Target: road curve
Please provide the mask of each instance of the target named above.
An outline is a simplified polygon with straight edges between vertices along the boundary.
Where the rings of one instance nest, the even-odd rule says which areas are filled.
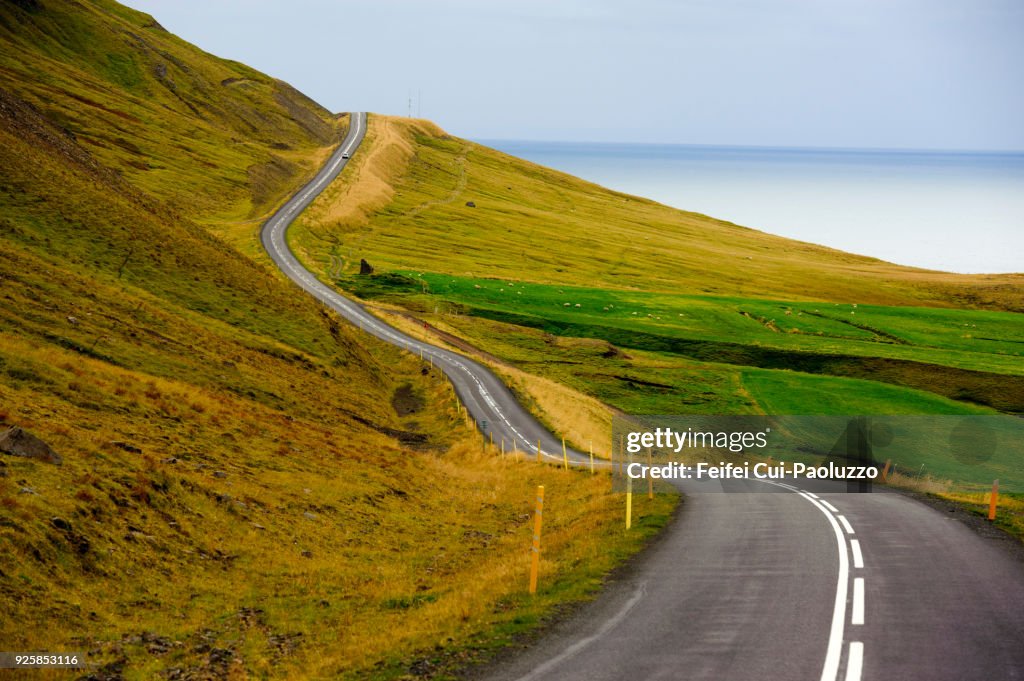
[[[519,404],[507,387],[486,367],[461,355],[411,337],[375,317],[358,304],[321,282],[299,262],[287,245],[286,232],[292,222],[343,170],[365,136],[367,121],[367,113],[352,113],[348,135],[317,175],[281,207],[261,228],[261,242],[272,260],[298,286],[352,323],[373,336],[430,360],[443,371],[452,383],[458,396],[485,436],[493,438],[495,443],[505,442],[508,447],[536,455],[539,446],[545,459],[562,461],[562,443]],[[574,462],[582,462],[585,456],[570,449],[567,456]]]
[[[831,681],[889,680],[910,681],[976,681],[1024,679],[1024,568],[1017,543],[994,529],[982,535],[946,513],[889,490],[870,493],[808,492],[789,486],[764,494],[768,482],[738,481],[730,493],[694,493],[690,488],[678,518],[639,563],[591,603],[522,653],[480,671],[474,678],[490,681],[617,681],[625,679]]]
[[[487,681],[617,681],[621,679],[683,679],[853,681],[872,679],[982,681],[1024,679],[1024,564],[998,532],[981,535],[946,514],[897,493],[844,494],[826,489],[805,490],[786,484],[741,481],[729,492],[706,493],[682,486],[687,498],[679,518],[636,566],[596,600],[522,653],[478,672]],[[520,406],[502,382],[479,363],[403,334],[321,282],[298,262],[285,243],[286,228],[341,171],[366,134],[366,114],[353,114],[349,134],[321,171],[262,226],[261,240],[272,260],[300,287],[367,333],[431,360],[444,371],[483,432],[535,454],[538,441],[545,457],[561,460],[561,443]],[[573,461],[583,461],[583,455],[570,451]]]

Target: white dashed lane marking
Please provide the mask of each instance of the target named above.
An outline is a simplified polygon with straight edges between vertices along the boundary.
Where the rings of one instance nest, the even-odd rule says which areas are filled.
[[[851,619],[851,625],[863,625],[865,616],[864,609],[864,578],[859,577],[854,579],[853,588],[853,601]]]
[[[852,555],[853,553],[853,565],[855,569],[860,569],[864,567],[864,563],[859,540],[855,539],[850,540]]]

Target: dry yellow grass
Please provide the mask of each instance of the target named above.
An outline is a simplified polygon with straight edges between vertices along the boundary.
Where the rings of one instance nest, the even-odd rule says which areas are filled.
[[[311,217],[353,227],[362,227],[368,223],[368,215],[386,205],[393,195],[393,184],[405,171],[414,152],[411,142],[397,130],[389,118],[374,116],[368,118],[366,143],[354,157],[341,181],[333,183],[331,189],[335,198],[331,203],[320,202]]]
[[[372,437],[326,418],[313,404],[332,397],[327,381],[310,391],[306,409],[282,412],[231,393],[119,368],[4,334],[0,347],[19,358],[19,367],[50,366],[40,377],[54,386],[49,394],[0,382],[0,404],[23,406],[0,411],[0,423],[20,425],[44,437],[66,458],[62,467],[4,457],[0,471],[0,524],[9,543],[0,568],[26,592],[7,593],[0,635],[14,649],[89,648],[94,662],[108,663],[123,655],[138,679],[171,667],[212,670],[198,649],[203,643],[230,651],[234,671],[242,676],[366,678],[369,669],[382,662],[402,670],[419,655],[437,655],[435,645],[455,651],[478,637],[492,647],[534,621],[555,602],[584,597],[619,558],[640,546],[674,503],[661,498],[641,509],[654,524],[631,536],[619,529],[621,498],[609,494],[607,477],[498,456],[497,448],[482,449],[477,434],[458,419],[446,385],[426,376],[416,386],[436,409],[412,415],[422,428],[446,430],[453,445],[410,450],[383,432]],[[539,483],[547,487],[541,597],[525,598],[533,491]],[[387,364],[412,376],[420,361],[396,351]],[[170,653],[155,655],[147,648],[146,631],[173,643]],[[46,519],[65,518],[73,529],[64,533]],[[42,609],[32,593],[54,594]],[[135,414],[131,425],[116,417],[125,411]],[[142,452],[124,450],[113,442],[126,442]]]
[[[406,173],[415,150],[409,136],[408,120],[397,124],[398,119],[374,115],[368,117],[367,131],[363,143],[346,168],[345,172],[323,192],[322,196],[307,209],[303,217],[313,224],[329,224],[333,226],[330,232],[312,228],[299,239],[289,238],[292,247],[307,264],[318,264],[323,274],[328,274],[338,266],[327,254],[331,247],[340,243],[340,235],[372,230],[368,217],[387,206],[394,196],[394,184]],[[334,253],[344,260],[345,266],[352,266],[353,247],[341,253]],[[425,134],[433,134],[437,127],[422,121],[416,129]],[[359,265],[357,255],[353,265]]]
[[[495,365],[491,366],[516,393],[526,398],[524,402],[536,416],[559,435],[565,437],[569,445],[584,453],[593,449],[595,457],[610,459],[608,448],[611,436],[614,410],[598,400],[558,382],[526,372],[508,365]]]
[[[927,474],[922,476],[904,475],[897,472],[888,476],[887,483],[894,487],[933,496],[955,503],[977,515],[987,517],[991,498],[991,491],[962,491],[961,487],[950,480],[934,478]],[[1024,542],[1024,497],[1019,494],[1002,492],[997,497],[996,525]]]
[[[906,475],[899,472],[893,472],[888,475],[886,481],[890,486],[922,493],[946,496],[953,487],[952,481],[943,479],[938,479],[926,474],[922,476]]]
[[[408,313],[386,304],[375,304],[372,309],[389,323],[408,334],[473,358],[489,366],[521,399],[525,407],[558,436],[566,438],[568,444],[583,452],[588,452],[592,446],[596,458],[610,458],[608,447],[615,410],[601,401],[556,381],[524,371],[483,352],[469,350],[469,344],[453,345],[445,338],[409,318]],[[453,336],[458,336],[458,330],[446,323],[444,316],[425,314],[421,318],[428,320],[432,327]],[[561,339],[560,342],[589,342]]]

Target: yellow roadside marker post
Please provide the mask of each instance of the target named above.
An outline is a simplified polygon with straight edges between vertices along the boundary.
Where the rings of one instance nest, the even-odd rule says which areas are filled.
[[[625,522],[627,531],[631,528],[632,520],[632,477],[627,475],[626,478],[626,518]]]
[[[529,590],[530,594],[536,594],[538,577],[540,554],[540,545],[544,496],[544,486],[542,485],[537,488],[535,515],[535,521],[532,548],[532,555]]]
[[[589,447],[590,465],[591,473],[594,474],[595,472],[594,466],[593,443],[590,439]]]
[[[562,441],[563,457],[564,469],[568,471],[568,466],[567,451],[564,437],[563,436]]]
[[[536,459],[537,463],[540,463],[542,459],[541,443],[540,439],[538,439],[537,444],[537,455]]]
[[[994,479],[989,504],[989,510],[987,518],[990,521],[994,521],[996,517],[996,513],[998,496],[998,489],[999,483],[998,479]]]

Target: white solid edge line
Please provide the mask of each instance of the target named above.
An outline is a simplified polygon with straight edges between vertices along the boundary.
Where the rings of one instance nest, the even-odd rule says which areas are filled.
[[[838,509],[832,505],[828,502],[824,500],[819,499],[820,503],[821,503],[828,509],[834,513],[839,513]]]
[[[607,634],[627,616],[646,594],[646,581],[639,584],[631,597],[617,613],[606,621],[597,632],[574,643],[554,657],[539,665],[526,675],[521,677],[516,681],[530,681],[544,674],[566,660],[576,655],[589,645]]]
[[[852,625],[864,625],[864,578],[859,577],[854,579],[853,590],[853,599],[851,621]]]
[[[855,532],[848,520],[842,515],[838,515],[837,517],[840,523],[841,523],[847,534],[854,534]]]
[[[845,677],[845,681],[860,681],[862,675],[864,643],[855,641],[849,643],[849,652]]]
[[[823,670],[821,676],[821,681],[836,681],[838,676],[845,625],[848,584],[849,578],[849,562],[844,535],[835,517],[817,501],[809,496],[807,492],[798,493],[805,498],[823,513],[833,528],[837,543],[839,565],[835,601],[828,645]]]
[[[850,541],[853,558],[853,567],[856,569],[860,569],[864,567],[863,558],[859,540],[855,539],[851,539]]]

